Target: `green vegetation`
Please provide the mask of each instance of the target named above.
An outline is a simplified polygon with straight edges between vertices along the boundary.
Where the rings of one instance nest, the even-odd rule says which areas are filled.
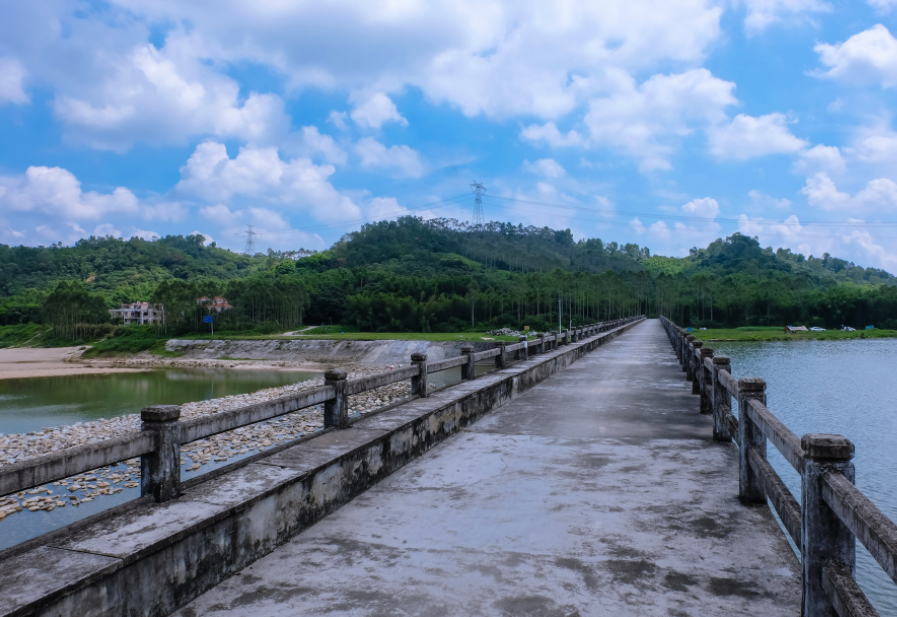
[[[166,339],[162,337],[156,328],[149,326],[133,326],[127,327],[119,326],[117,334],[95,343],[82,355],[87,358],[96,357],[105,357],[134,354],[146,351],[166,355],[172,352],[166,352],[164,347]]]
[[[32,323],[6,326],[0,326],[0,348],[23,346],[27,344],[32,344],[41,338],[46,334],[48,329],[44,326]]]
[[[774,341],[833,340],[889,338],[897,338],[897,330],[874,329],[870,330],[859,330],[852,332],[846,332],[838,330],[827,330],[823,332],[798,332],[790,334],[784,334],[784,327],[746,327],[733,329],[713,329],[692,331],[692,333],[697,339],[707,341]]]
[[[423,338],[449,340],[481,340],[483,332],[498,327],[544,331],[562,322],[564,327],[641,313],[666,315],[681,325],[712,328],[769,327],[772,337],[780,324],[897,328],[897,278],[882,270],[862,267],[827,255],[811,257],[761,247],[755,239],[736,234],[679,258],[652,255],[648,248],[593,239],[575,241],[569,231],[496,223],[473,227],[451,220],[404,218],[367,225],[343,238],[327,251],[242,255],[204,244],[202,236],[170,236],[150,243],[141,239],[89,238],[71,247],[0,247],[0,344],[74,344],[99,340],[91,354],[131,353],[131,349],[165,353],[158,341],[171,337],[212,338],[204,317],[213,317],[215,338],[272,338],[308,323],[325,325],[301,334],[332,338]],[[150,331],[111,324],[108,309],[135,300],[165,305],[166,324]],[[225,297],[231,307],[218,313],[198,298]],[[737,336],[760,336],[755,329]]]

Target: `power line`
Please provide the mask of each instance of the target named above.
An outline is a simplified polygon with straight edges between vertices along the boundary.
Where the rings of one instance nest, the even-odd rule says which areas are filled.
[[[406,208],[400,210],[381,212],[374,215],[357,219],[344,221],[332,224],[324,224],[296,229],[279,230],[275,231],[261,229],[254,232],[254,235],[259,235],[261,236],[283,234],[298,233],[344,227],[357,223],[365,223],[375,219],[380,219],[387,218],[393,215],[400,215],[409,211],[417,211],[425,209],[431,209],[436,210],[461,203],[466,202],[469,198],[469,194],[465,193],[439,201]],[[247,232],[242,232],[237,234],[232,234],[224,237],[243,237]]]
[[[252,230],[252,225],[247,225],[247,231],[245,232],[246,238],[246,242],[245,253],[251,256],[255,254],[255,246],[254,237],[258,234]]]
[[[741,223],[742,219],[714,217],[716,218],[668,214],[661,214],[646,212],[623,211],[606,208],[592,208],[513,198],[492,195],[488,198],[512,202],[545,206],[555,208],[614,215],[635,216],[660,219],[706,222],[718,222]],[[897,226],[897,222],[871,222],[849,221],[840,222],[822,221],[778,221],[749,219],[749,223],[753,224],[774,225],[799,225],[861,227],[890,226]]]
[[[470,184],[470,186],[475,195],[473,215],[473,224],[476,226],[481,226],[485,224],[485,219],[482,204],[482,195],[488,190],[480,183],[475,181]]]

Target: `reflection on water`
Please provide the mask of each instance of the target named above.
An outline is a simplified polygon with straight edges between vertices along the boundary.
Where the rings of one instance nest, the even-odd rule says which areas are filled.
[[[756,343],[708,343],[717,354],[731,357],[733,375],[737,377],[758,376],[767,381],[768,408],[798,436],[808,433],[835,433],[847,436],[856,445],[856,485],[891,519],[897,521],[897,456],[894,451],[897,427],[897,341],[880,339],[843,341],[799,341]],[[881,615],[897,615],[897,588],[867,551],[858,543],[858,581]],[[799,476],[774,447],[769,446],[769,458],[778,473],[799,500],[800,490]]]
[[[23,379],[0,380],[0,433],[8,434],[30,432],[46,427],[52,427],[135,413],[147,405],[179,404],[216,398],[296,383],[320,376],[320,374],[301,371],[249,370],[215,368],[203,369],[169,368],[136,373],[42,377]]]

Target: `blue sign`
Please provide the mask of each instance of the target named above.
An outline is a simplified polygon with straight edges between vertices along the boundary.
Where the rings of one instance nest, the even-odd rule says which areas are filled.
[[[213,320],[212,316],[208,315],[209,316],[204,316],[203,319],[204,323],[212,323]]]

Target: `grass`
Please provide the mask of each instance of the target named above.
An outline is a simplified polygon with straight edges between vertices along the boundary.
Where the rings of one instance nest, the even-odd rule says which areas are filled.
[[[727,329],[694,330],[690,333],[699,340],[710,341],[791,341],[800,340],[837,340],[897,338],[897,331],[880,329],[866,330],[858,330],[854,332],[843,332],[839,330],[828,330],[824,332],[799,332],[791,334],[784,334],[784,327],[743,327],[745,328]]]
[[[29,323],[16,325],[0,326],[0,348],[15,347],[22,346],[28,344],[31,346],[38,346],[49,330],[49,328],[42,325]]]

